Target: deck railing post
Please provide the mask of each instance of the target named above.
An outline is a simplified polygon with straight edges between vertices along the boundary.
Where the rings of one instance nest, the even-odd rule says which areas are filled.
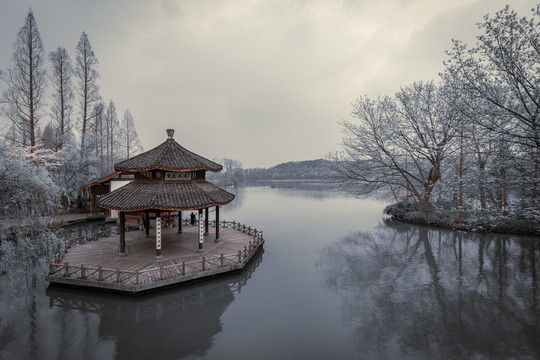
[[[102,266],[98,266],[98,279],[99,281],[103,281],[103,277]]]
[[[238,262],[241,263],[242,262],[241,259],[241,250],[239,250],[238,253]]]
[[[139,283],[139,271],[137,268],[135,272],[136,277],[135,281],[137,286]]]
[[[185,276],[185,261],[182,261],[182,276]]]
[[[86,279],[85,273],[85,269],[83,264],[81,264],[81,277],[82,279]]]
[[[64,277],[69,277],[69,271],[68,266],[69,268],[69,264],[67,261],[64,265]]]
[[[205,268],[205,258],[203,255],[202,260],[202,269],[204,272]]]
[[[116,268],[116,276],[117,274],[116,278],[116,282],[119,283],[120,283],[120,272],[119,268]]]
[[[163,265],[161,265],[160,268],[160,280],[163,280]]]
[[[223,267],[224,265],[224,254],[221,254],[220,259],[220,266]]]

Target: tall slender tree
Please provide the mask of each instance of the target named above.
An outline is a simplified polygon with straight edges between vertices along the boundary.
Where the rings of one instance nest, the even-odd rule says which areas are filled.
[[[86,138],[88,129],[92,118],[96,114],[92,111],[94,105],[100,100],[99,89],[97,82],[99,75],[96,68],[98,63],[98,60],[91,46],[90,42],[86,33],[82,32],[81,36],[76,48],[76,56],[75,75],[77,82],[77,91],[79,99],[81,135],[81,150],[83,158],[86,151]]]
[[[18,134],[17,139],[22,145],[31,146],[33,152],[36,145],[37,133],[37,128],[41,115],[43,95],[45,88],[46,73],[44,67],[44,48],[33,12],[30,8],[26,16],[24,25],[18,32],[11,64],[7,74],[8,87],[3,94],[3,101],[6,106],[5,113],[12,122],[15,130]]]
[[[136,153],[142,151],[142,146],[136,130],[134,120],[132,115],[128,109],[124,114],[122,121],[122,136],[123,148],[125,151],[126,158],[130,158],[132,156]]]
[[[118,156],[120,147],[120,125],[117,114],[115,104],[111,99],[106,109],[105,120],[106,129],[105,133],[107,141],[106,150],[106,168],[108,172],[113,172],[115,160],[120,157]]]
[[[72,81],[73,69],[71,61],[66,49],[62,47],[58,47],[56,51],[49,53],[49,59],[52,65],[52,71],[50,75],[50,79],[53,85],[53,103],[51,109],[51,114],[56,130],[56,150],[62,149],[65,134],[71,130],[71,115],[73,108],[72,102],[74,97]]]

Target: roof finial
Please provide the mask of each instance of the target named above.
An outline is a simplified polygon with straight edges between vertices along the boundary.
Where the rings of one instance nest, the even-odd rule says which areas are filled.
[[[166,129],[167,135],[168,135],[168,139],[173,139],[174,133],[175,130],[173,129]]]

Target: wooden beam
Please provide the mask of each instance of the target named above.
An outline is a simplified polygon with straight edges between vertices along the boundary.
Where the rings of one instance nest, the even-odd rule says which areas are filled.
[[[125,212],[120,212],[119,214],[120,240],[120,251],[118,255],[120,257],[126,256],[125,235]]]
[[[215,230],[216,234],[215,235],[216,237],[215,242],[219,242],[221,241],[220,236],[219,219],[219,206],[216,206],[215,224]]]
[[[150,223],[149,211],[147,210],[145,213],[145,237],[150,237],[149,233]]]

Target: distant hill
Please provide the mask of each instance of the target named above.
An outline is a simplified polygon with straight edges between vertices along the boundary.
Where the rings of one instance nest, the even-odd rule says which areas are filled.
[[[294,161],[279,164],[269,168],[259,168],[243,169],[244,180],[276,180],[299,179],[328,179],[332,174],[332,170],[330,166],[331,162],[323,159],[315,159],[317,160]]]

